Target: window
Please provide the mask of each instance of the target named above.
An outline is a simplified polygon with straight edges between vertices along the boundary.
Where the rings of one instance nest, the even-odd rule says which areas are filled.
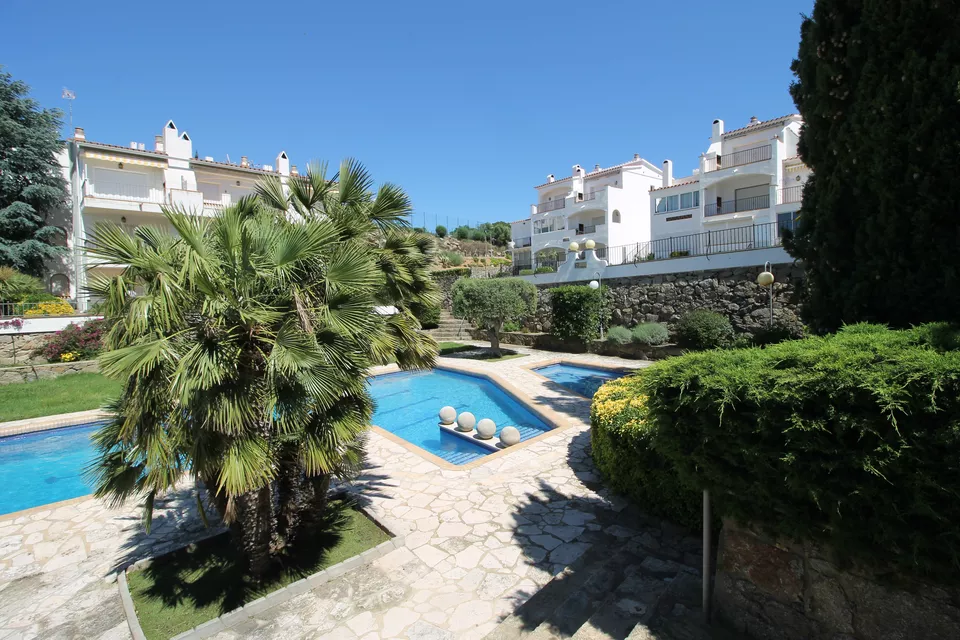
[[[787,230],[793,232],[796,228],[796,224],[799,217],[799,212],[797,211],[778,213],[777,217],[778,227],[778,231]]]
[[[680,209],[687,209],[697,207],[699,206],[699,191],[693,191],[681,194],[680,195]]]
[[[665,213],[690,208],[699,207],[699,190],[685,193],[658,198],[656,202],[656,213]]]
[[[615,223],[620,223],[621,221],[621,215],[619,211],[620,210],[614,210],[612,214],[612,222]]]

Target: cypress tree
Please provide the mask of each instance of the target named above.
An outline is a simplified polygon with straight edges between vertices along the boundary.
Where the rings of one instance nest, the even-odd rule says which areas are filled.
[[[65,249],[55,244],[63,239],[63,231],[49,224],[52,214],[66,202],[66,184],[55,155],[64,147],[58,136],[62,123],[60,110],[54,109],[41,109],[34,100],[28,97],[30,87],[0,69],[0,266],[9,266],[30,275],[42,276],[45,261],[62,253]]]
[[[805,320],[817,331],[830,331],[848,322],[873,321],[900,327],[932,320],[960,321],[960,5],[956,0],[817,0],[812,15],[802,22],[799,54],[792,66],[796,79],[790,90],[804,121],[798,153],[815,174],[805,186],[797,233],[785,243],[789,252],[804,263],[807,274],[804,305]]]

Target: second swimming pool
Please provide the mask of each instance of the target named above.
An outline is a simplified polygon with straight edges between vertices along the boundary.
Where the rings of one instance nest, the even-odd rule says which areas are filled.
[[[556,383],[584,397],[591,398],[604,383],[625,376],[625,372],[613,370],[603,370],[591,367],[565,364],[560,363],[546,366],[535,369],[536,372]]]

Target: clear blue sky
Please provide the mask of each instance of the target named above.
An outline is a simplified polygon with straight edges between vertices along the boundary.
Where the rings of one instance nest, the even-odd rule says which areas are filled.
[[[814,0],[691,0],[681,3],[625,1],[536,2],[525,0],[469,2],[224,2],[168,0],[162,3],[5,0],[0,13],[7,26],[0,44],[0,65],[32,86],[34,97],[46,106],[66,106],[60,97],[63,86],[75,90],[74,121],[93,140],[121,144],[134,140],[150,144],[168,118],[190,133],[199,155],[272,164],[281,148],[301,167],[311,159],[359,158],[378,180],[400,183],[412,197],[419,225],[425,211],[429,228],[435,222],[515,220],[528,215],[534,187],[550,173],[565,177],[573,164],[609,166],[640,155],[656,164],[673,158],[676,176],[687,175],[706,146],[713,118],[723,118],[730,129],[745,124],[751,116],[767,119],[796,111],[788,92],[802,13],[811,13]]]

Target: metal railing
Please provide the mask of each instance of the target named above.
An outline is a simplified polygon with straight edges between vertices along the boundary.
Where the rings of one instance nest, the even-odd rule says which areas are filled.
[[[589,201],[597,199],[595,198],[602,192],[598,192],[596,191],[594,192],[582,194],[582,196],[581,200],[584,201]]]
[[[661,260],[680,257],[699,256],[781,246],[781,235],[778,223],[774,222],[672,237],[628,245],[601,248],[596,250],[597,258],[607,260],[609,266]]]
[[[588,225],[578,226],[575,231],[575,235],[582,235],[595,233],[599,225],[594,224]]]
[[[719,155],[714,158],[707,159],[706,168],[707,172],[719,170],[753,163],[768,160],[772,158],[772,146],[769,144],[742,150],[729,154]]]
[[[90,195],[103,198],[134,200],[159,203],[163,203],[163,193],[161,189],[151,187],[144,185],[102,182],[98,182],[90,185]]]
[[[704,216],[706,217],[761,209],[770,208],[770,198],[769,194],[765,194],[757,196],[724,201],[720,203],[712,203],[704,205]]]
[[[797,185],[795,186],[779,188],[778,192],[779,196],[778,204],[797,203],[802,201],[802,195],[803,185]]]
[[[561,199],[545,202],[540,203],[536,205],[537,209],[537,213],[543,213],[556,210],[561,209],[565,207],[565,199]]]
[[[516,247],[517,248],[529,247],[532,243],[531,237],[521,237],[513,239]]]

